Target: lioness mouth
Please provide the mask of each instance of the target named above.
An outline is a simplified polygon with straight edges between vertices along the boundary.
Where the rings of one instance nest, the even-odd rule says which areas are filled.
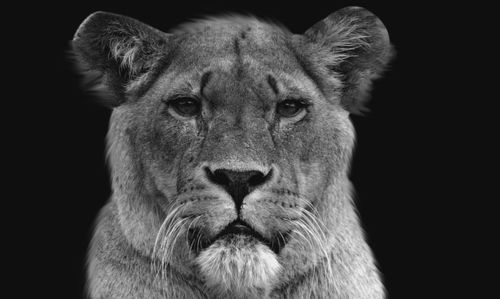
[[[260,234],[253,229],[246,223],[240,220],[236,220],[224,228],[214,239],[214,241],[218,239],[225,238],[229,238],[233,235],[244,235],[252,237],[265,244],[268,245],[269,241]]]
[[[200,237],[201,231],[198,230],[190,232],[191,248],[195,245],[196,251],[204,250],[218,240],[224,239],[229,240],[243,236],[249,237],[254,239],[269,247],[274,252],[278,254],[285,245],[288,240],[288,233],[280,234],[276,237],[269,239],[264,237],[242,220],[238,219],[228,225],[214,237],[210,239]]]

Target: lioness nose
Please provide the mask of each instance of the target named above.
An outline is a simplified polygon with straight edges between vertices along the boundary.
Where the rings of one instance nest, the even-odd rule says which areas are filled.
[[[217,169],[213,172],[207,167],[205,167],[205,171],[209,180],[214,183],[223,187],[231,196],[236,205],[236,209],[239,211],[245,196],[251,192],[257,187],[265,183],[271,176],[272,170],[265,174],[260,171],[236,171],[225,169]]]

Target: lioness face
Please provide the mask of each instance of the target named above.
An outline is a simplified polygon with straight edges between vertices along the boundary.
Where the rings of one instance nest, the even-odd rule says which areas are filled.
[[[320,243],[324,228],[310,219],[312,215],[316,215],[318,206],[328,214],[327,207],[319,202],[326,187],[335,177],[344,175],[353,142],[353,131],[346,112],[340,105],[336,94],[327,99],[307,74],[296,57],[279,38],[283,33],[271,28],[209,28],[201,34],[196,34],[178,44],[178,55],[143,98],[129,107],[134,115],[144,115],[130,129],[136,133],[133,143],[143,145],[137,154],[161,195],[157,201],[170,226],[182,222],[188,239],[181,237],[171,250],[181,252],[190,252],[188,259],[195,262],[209,279],[233,280],[237,283],[267,283],[274,279],[282,265],[301,249],[307,241]],[[177,231],[173,229],[167,239],[171,240]],[[201,42],[202,48],[195,47]]]
[[[221,292],[229,290],[268,290],[270,286],[305,271],[321,259],[327,258],[337,219],[349,198],[348,166],[354,141],[354,133],[348,115],[358,108],[371,78],[377,74],[388,59],[390,46],[385,28],[378,19],[364,10],[351,8],[332,15],[312,28],[304,35],[295,35],[278,26],[247,17],[231,17],[201,21],[180,27],[167,35],[148,27],[140,27],[131,40],[125,40],[122,29],[117,35],[83,24],[76,38],[84,64],[96,67],[91,61],[96,54],[81,39],[96,32],[108,39],[110,55],[115,61],[102,68],[104,85],[109,93],[121,95],[122,102],[114,107],[109,134],[110,161],[113,173],[113,184],[124,233],[133,245],[156,261],[160,270],[167,266],[202,278],[208,287]],[[108,14],[114,27],[121,22],[138,22]],[[131,191],[141,193],[141,198],[130,198]],[[107,19],[98,14],[99,26]],[[118,71],[112,69],[118,63]]]

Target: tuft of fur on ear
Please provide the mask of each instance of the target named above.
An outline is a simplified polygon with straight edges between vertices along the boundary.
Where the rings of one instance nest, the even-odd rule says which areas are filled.
[[[167,35],[137,20],[121,15],[104,12],[95,12],[84,20],[76,32],[72,41],[72,51],[76,59],[77,66],[84,76],[85,83],[107,101],[109,106],[116,106],[123,102],[126,94],[136,89],[147,80],[149,76],[166,52]]]
[[[366,9],[359,7],[346,7],[333,13],[307,30],[305,34],[313,49],[311,54],[315,62],[326,68],[334,76],[339,76],[343,85],[341,102],[346,109],[352,113],[359,113],[366,110],[365,104],[368,99],[372,81],[380,76],[390,60],[394,55],[394,50],[390,42],[388,31],[380,19]]]

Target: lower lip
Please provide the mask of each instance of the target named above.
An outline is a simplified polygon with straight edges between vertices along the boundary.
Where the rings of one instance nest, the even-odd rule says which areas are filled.
[[[285,245],[287,241],[288,234],[284,234],[282,240],[271,243],[256,233],[246,227],[242,232],[236,232],[232,231],[221,234],[210,240],[203,237],[203,233],[199,230],[194,230],[190,231],[190,237],[189,237],[192,250],[196,252],[199,252],[207,248],[216,242],[220,241],[228,244],[226,245],[232,244],[236,245],[236,243],[243,242],[239,245],[249,244],[247,245],[254,244],[257,242],[261,243],[269,247],[274,252],[278,254]]]

